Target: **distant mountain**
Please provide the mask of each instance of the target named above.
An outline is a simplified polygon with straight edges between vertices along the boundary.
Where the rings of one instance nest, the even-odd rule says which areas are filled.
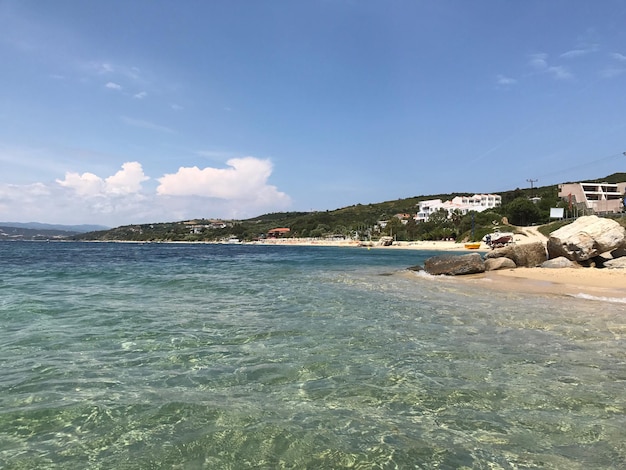
[[[0,240],[27,240],[31,241],[36,240],[58,240],[67,239],[78,235],[82,233],[87,233],[92,231],[107,230],[107,227],[95,225],[58,225],[33,222],[29,223],[0,222]]]
[[[34,222],[27,223],[9,222],[0,222],[0,227],[8,227],[28,229],[57,231],[79,233],[83,233],[103,230],[107,230],[110,228],[105,226],[84,224],[80,225],[70,225],[50,224]]]
[[[70,231],[35,229],[0,226],[0,240],[6,240],[15,241],[26,240],[30,241],[37,240],[60,240],[79,235],[77,232]]]

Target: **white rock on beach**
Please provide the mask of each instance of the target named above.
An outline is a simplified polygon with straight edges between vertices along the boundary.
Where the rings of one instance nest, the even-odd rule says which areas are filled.
[[[541,241],[534,242],[518,245],[510,245],[506,247],[493,250],[485,255],[485,259],[495,259],[505,257],[511,259],[517,267],[534,267],[540,265],[548,259],[545,246]]]
[[[557,269],[564,268],[572,268],[579,267],[575,262],[565,257],[559,257],[548,260],[541,264],[541,268]]]
[[[503,256],[496,258],[490,258],[485,260],[485,271],[491,271],[503,269],[513,269],[517,267],[517,266],[513,260]]]
[[[572,223],[561,228],[551,233],[547,243],[549,258],[555,258],[563,256],[573,261],[585,261],[604,253],[614,250],[623,246],[626,239],[626,229],[613,220],[592,215],[581,217]]]
[[[604,267],[610,269],[626,269],[626,257],[622,257],[615,259],[609,260],[604,263]]]

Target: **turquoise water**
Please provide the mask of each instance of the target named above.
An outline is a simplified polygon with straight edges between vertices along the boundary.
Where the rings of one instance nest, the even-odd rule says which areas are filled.
[[[340,469],[427,469],[626,468],[626,305],[568,297],[495,292],[455,279],[431,278],[403,270],[435,253],[351,248],[160,244],[48,243],[5,242],[0,244],[0,462],[3,469],[78,468],[103,469]]]

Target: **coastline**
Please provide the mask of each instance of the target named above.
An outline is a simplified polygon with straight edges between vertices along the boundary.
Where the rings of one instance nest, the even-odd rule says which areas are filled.
[[[454,241],[423,241],[401,242],[394,242],[393,245],[385,246],[373,242],[370,244],[356,240],[330,240],[306,238],[280,238],[278,239],[268,239],[251,242],[247,242],[244,244],[282,246],[322,246],[345,247],[355,247],[373,249],[409,249],[422,250],[445,251],[458,251],[475,252],[488,251],[487,245],[481,244],[481,249],[469,249],[465,248],[464,243],[458,243]]]
[[[460,282],[467,282],[476,284],[478,288],[520,293],[554,295],[586,296],[602,299],[609,299],[626,304],[626,269],[570,268],[520,268],[490,271],[480,274],[460,276],[450,276],[448,279]],[[282,239],[269,239],[251,242],[244,242],[245,245],[341,247],[367,249],[416,250],[464,253],[484,253],[490,251],[484,242],[479,249],[466,249],[464,244],[451,241],[427,241],[395,242],[390,247],[376,244],[369,245],[353,240],[330,240],[306,238],[284,238]],[[515,243],[522,244],[540,241],[545,242],[546,238],[530,233],[516,234]],[[167,243],[194,243],[227,244],[218,242],[163,242]]]
[[[620,303],[626,303],[626,270],[618,269],[576,268],[560,268],[554,269],[537,267],[533,268],[521,268],[490,271],[480,274],[454,277],[461,282],[473,283],[482,288],[516,293],[577,296],[583,298],[592,298],[602,300],[610,300]]]

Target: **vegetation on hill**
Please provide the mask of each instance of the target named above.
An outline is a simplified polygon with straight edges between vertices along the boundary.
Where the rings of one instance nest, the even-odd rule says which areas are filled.
[[[502,231],[514,230],[514,226],[522,226],[534,224],[545,224],[550,222],[550,207],[566,207],[568,202],[558,199],[558,185],[530,188],[501,192],[502,206],[486,212],[454,213],[449,218],[445,211],[431,215],[427,222],[416,223],[412,217],[402,220],[395,215],[402,214],[415,215],[420,201],[435,199],[449,200],[458,195],[468,193],[459,193],[419,196],[372,204],[359,204],[330,211],[304,212],[286,212],[270,213],[246,220],[216,221],[201,219],[190,221],[131,225],[77,235],[71,238],[75,240],[163,241],[216,241],[232,239],[247,241],[265,237],[269,230],[280,227],[290,228],[289,237],[315,238],[330,237],[344,237],[365,239],[377,239],[382,236],[392,236],[397,240],[439,240],[443,239],[478,240],[498,226]],[[626,173],[617,173],[596,181],[616,182],[626,180]]]

